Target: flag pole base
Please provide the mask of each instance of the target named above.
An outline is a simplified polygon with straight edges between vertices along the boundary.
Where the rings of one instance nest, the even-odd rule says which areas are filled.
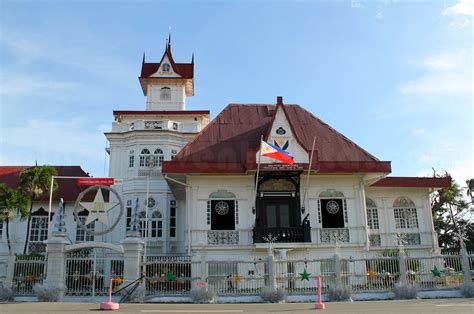
[[[119,308],[119,303],[114,303],[116,302],[107,301],[109,302],[104,302],[100,303],[100,310],[118,310]]]
[[[325,309],[325,304],[323,303],[316,303],[315,305],[315,309],[319,309],[321,310]]]

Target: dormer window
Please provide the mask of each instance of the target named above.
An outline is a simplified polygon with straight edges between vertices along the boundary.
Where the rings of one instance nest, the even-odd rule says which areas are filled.
[[[171,69],[170,64],[166,63],[164,65],[163,63],[162,71],[166,73],[169,73]]]
[[[163,100],[170,100],[171,98],[171,89],[168,87],[163,87],[162,89],[161,87],[160,95],[160,99]]]

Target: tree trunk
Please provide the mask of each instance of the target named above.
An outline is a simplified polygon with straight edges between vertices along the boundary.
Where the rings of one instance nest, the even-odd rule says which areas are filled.
[[[34,199],[35,198],[31,197],[30,202],[30,208],[28,217],[27,222],[27,226],[25,242],[23,254],[26,254],[29,242],[29,238],[31,221],[31,216],[33,207],[33,203]]]
[[[11,255],[11,245],[9,231],[9,220],[8,216],[7,216],[4,221],[5,221],[6,225],[6,234],[8,247],[9,255]]]

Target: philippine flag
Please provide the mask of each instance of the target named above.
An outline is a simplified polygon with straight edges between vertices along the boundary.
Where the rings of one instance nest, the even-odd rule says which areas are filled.
[[[294,162],[292,157],[285,151],[275,146],[264,141],[262,141],[261,144],[261,156],[264,156],[272,158],[278,160],[287,164],[292,165]]]

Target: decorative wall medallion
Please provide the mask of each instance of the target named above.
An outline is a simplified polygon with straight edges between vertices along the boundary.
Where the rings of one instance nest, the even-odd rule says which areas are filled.
[[[229,206],[226,202],[222,201],[219,201],[215,206],[215,210],[217,214],[222,215],[226,215],[229,211]]]
[[[91,186],[79,194],[74,207],[74,214],[78,227],[85,231],[87,233],[93,235],[102,235],[108,233],[115,228],[118,223],[119,223],[124,211],[124,206],[121,198],[118,192],[114,189],[107,186]],[[89,230],[86,226],[96,220],[100,220],[105,227],[101,231]],[[110,193],[109,198],[113,193],[119,201],[115,203],[105,202],[103,198],[102,189],[108,190]],[[108,212],[117,206],[120,206],[120,210],[118,215],[111,225],[108,220]],[[80,206],[86,209],[90,212],[83,224],[79,217]],[[82,200],[87,193],[96,190],[97,190],[94,200],[91,202],[83,202]]]
[[[276,132],[278,135],[282,135],[286,134],[286,130],[284,128],[280,127],[276,130]]]
[[[335,201],[329,201],[326,205],[326,209],[330,214],[334,214],[338,213],[339,209],[340,209],[339,204]]]

